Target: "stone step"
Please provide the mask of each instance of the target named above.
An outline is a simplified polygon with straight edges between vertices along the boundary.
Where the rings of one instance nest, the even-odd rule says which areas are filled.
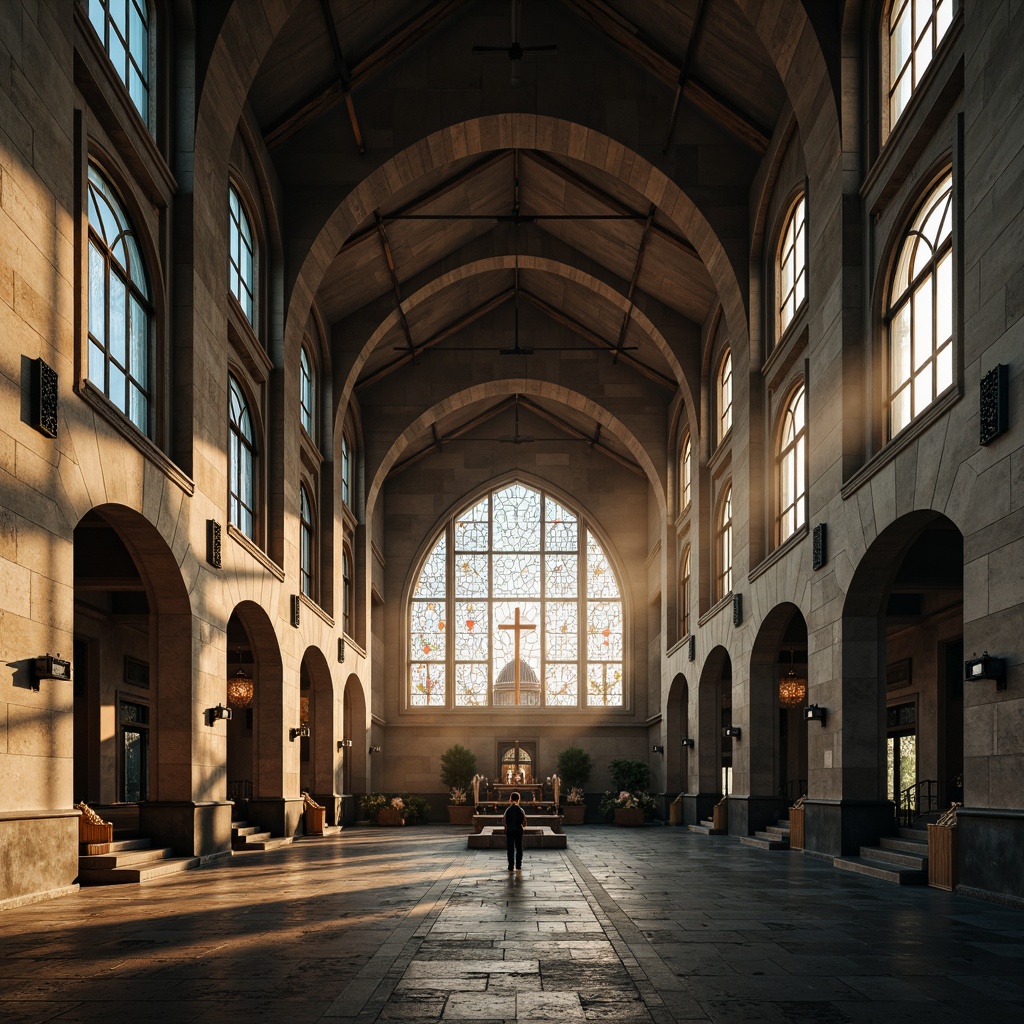
[[[174,852],[172,848],[164,848],[154,849],[147,845],[147,847],[100,855],[89,855],[79,857],[79,869],[115,869],[138,866],[170,859],[174,857]]]
[[[232,835],[232,849],[244,849],[263,848],[259,845],[273,838],[271,831],[261,831],[251,830],[242,835]]]
[[[917,870],[927,869],[927,851],[911,853],[879,847],[860,847],[860,856],[872,861]]]
[[[78,881],[83,885],[96,885],[134,883],[142,883],[197,867],[200,863],[200,857],[173,857],[127,867],[103,868],[90,868],[80,869]]]
[[[238,837],[260,834],[262,828],[258,825],[252,825],[245,823],[237,826],[232,825],[231,831],[233,836]],[[265,833],[268,835],[271,833]]]
[[[784,838],[788,841],[790,834],[790,829],[788,823],[780,823],[779,825],[766,827],[765,832],[779,838]]]
[[[752,836],[740,836],[740,844],[768,851],[783,850],[787,850],[790,848],[788,839],[782,840],[775,836],[770,835],[764,832],[759,832]]]
[[[905,839],[909,839],[927,843],[928,836],[927,829],[912,827],[900,827],[898,830],[898,837]]]
[[[927,884],[927,871],[900,867],[895,865],[863,857],[838,857],[833,859],[833,866],[839,869],[861,874],[899,885],[922,885]]]
[[[109,843],[79,843],[80,856],[85,856],[118,853],[124,851],[149,848],[153,844],[150,838],[119,839]]]
[[[719,835],[726,834],[726,831],[721,829],[715,829],[711,820],[704,820],[699,824],[692,824],[687,827],[692,832],[707,835]]]
[[[266,838],[250,841],[243,842],[237,846],[233,840],[232,847],[233,851],[263,851],[276,849],[293,843],[293,837],[276,837],[272,838],[270,833],[262,833]]]
[[[928,852],[928,842],[916,839],[889,837],[881,837],[878,845],[882,848],[916,854],[922,856],[927,856]]]

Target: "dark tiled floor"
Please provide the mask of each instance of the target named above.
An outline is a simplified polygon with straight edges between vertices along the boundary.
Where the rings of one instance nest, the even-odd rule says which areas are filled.
[[[651,1022],[700,1021],[778,1024],[1019,1022],[1024,1020],[1024,913],[932,889],[897,887],[840,872],[795,852],[763,853],[724,837],[704,837],[681,829],[586,827],[570,831],[568,851],[528,851],[521,878],[505,871],[504,851],[468,851],[462,830],[432,827],[395,830],[364,828],[266,853],[240,854],[226,863],[146,885],[86,889],[75,895],[0,913],[0,1022],[290,1022],[323,1021],[339,1024],[464,1021]]]

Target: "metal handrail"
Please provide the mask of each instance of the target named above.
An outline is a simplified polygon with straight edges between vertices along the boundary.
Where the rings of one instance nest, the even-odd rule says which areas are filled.
[[[921,780],[901,792],[898,806],[896,810],[898,824],[905,827],[911,825],[922,816],[940,811],[949,805],[952,800],[963,800],[962,777],[958,776],[954,780],[944,781],[929,779]]]
[[[784,798],[789,804],[807,793],[807,779],[791,779],[779,787],[779,795]]]

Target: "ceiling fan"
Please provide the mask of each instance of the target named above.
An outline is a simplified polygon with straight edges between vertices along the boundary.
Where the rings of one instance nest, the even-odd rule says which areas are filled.
[[[519,35],[521,16],[521,0],[510,0],[511,10],[511,29],[512,41],[509,47],[476,45],[472,47],[473,54],[492,54],[501,53],[507,55],[511,63],[511,87],[517,87],[521,84],[520,72],[523,56],[527,53],[540,53],[557,54],[558,46],[554,44],[548,44],[524,46],[519,42]]]

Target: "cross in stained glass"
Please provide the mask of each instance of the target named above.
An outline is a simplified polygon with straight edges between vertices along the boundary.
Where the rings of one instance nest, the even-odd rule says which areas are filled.
[[[514,622],[510,624],[500,624],[499,629],[514,630],[514,679],[515,705],[519,706],[520,700],[520,632],[526,630],[532,630],[536,628],[535,624],[521,623],[520,618],[520,610],[517,605],[514,614]]]

